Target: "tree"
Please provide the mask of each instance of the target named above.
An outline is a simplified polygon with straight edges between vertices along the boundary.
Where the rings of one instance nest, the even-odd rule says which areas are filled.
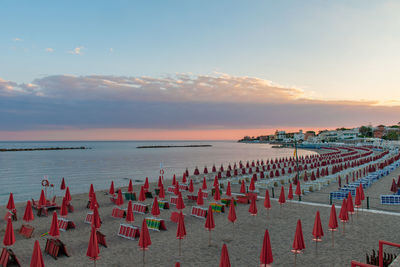
[[[399,134],[395,131],[389,131],[384,137],[384,139],[389,140],[399,140]]]
[[[372,137],[373,135],[373,131],[371,127],[363,126],[361,126],[359,130],[360,134],[365,137]]]

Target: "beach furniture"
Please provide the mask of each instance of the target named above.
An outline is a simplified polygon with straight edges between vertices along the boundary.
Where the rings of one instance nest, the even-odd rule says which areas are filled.
[[[0,258],[0,265],[4,267],[11,266],[21,266],[16,256],[12,250],[8,248],[3,248]]]
[[[34,227],[33,227],[29,225],[22,224],[21,229],[20,227],[19,234],[20,234],[25,237],[27,238],[31,238],[32,235],[34,230]]]
[[[170,198],[170,202],[171,204],[176,206],[177,205],[178,197],[176,196],[171,196]]]
[[[64,255],[68,257],[70,256],[67,251],[66,247],[64,243],[58,239],[52,239],[48,238],[46,242],[45,251],[47,253],[55,259],[56,259],[61,256]]]
[[[7,221],[9,217],[13,220],[11,221],[17,221],[17,216],[15,208],[14,210],[7,210],[7,211],[4,217],[4,220]]]
[[[112,217],[117,218],[125,218],[126,214],[126,209],[125,209],[118,207],[114,207],[112,211]]]
[[[139,213],[140,214],[144,214],[149,212],[149,210],[148,205],[136,202],[137,203],[133,203],[132,209],[133,207],[133,212]]]
[[[205,208],[198,206],[193,206],[191,210],[190,216],[191,215],[195,217],[200,218],[201,218],[205,219],[207,216],[207,208]]]
[[[138,227],[132,225],[126,224],[120,224],[119,233],[118,231],[118,236],[128,239],[133,240],[140,237],[140,231]]]
[[[158,204],[160,209],[169,209],[169,202],[167,201],[162,200],[158,200]]]
[[[59,228],[60,230],[65,232],[66,231],[70,229],[75,229],[75,225],[73,221],[65,218],[58,217],[58,222]]]
[[[180,212],[171,212],[170,220],[173,222],[178,223],[179,218],[180,214]]]
[[[137,199],[136,194],[135,192],[129,193],[131,192],[124,192],[125,200],[126,200],[130,201],[128,200],[136,201]]]
[[[380,197],[382,206],[383,205],[400,205],[400,195],[381,195]]]
[[[169,193],[174,194],[175,186],[168,186],[167,189],[167,193]]]
[[[219,203],[210,203],[210,205],[212,209],[213,212],[222,213],[226,212],[225,211],[225,206],[223,204]]]
[[[187,195],[188,200],[195,201],[197,201],[197,195],[192,194],[188,194],[190,195]]]
[[[91,224],[92,223],[93,213],[94,212],[88,212],[85,218],[84,222],[88,224]]]
[[[165,223],[166,222],[162,219],[157,218],[153,217],[149,217],[145,219],[148,227],[149,229],[157,231],[166,230],[167,230]]]
[[[150,191],[146,191],[148,192],[145,192],[145,197],[148,198],[153,198],[153,196],[151,192]]]
[[[103,235],[98,229],[96,232],[98,243],[103,246],[107,248],[108,247],[106,241],[104,233]]]
[[[249,204],[250,202],[250,201],[247,195],[237,195],[236,198],[237,203],[245,204]]]
[[[225,205],[226,206],[230,206],[231,202],[231,198],[222,198],[221,201],[221,203]],[[235,200],[234,199],[234,203],[235,207],[237,205],[237,201]]]

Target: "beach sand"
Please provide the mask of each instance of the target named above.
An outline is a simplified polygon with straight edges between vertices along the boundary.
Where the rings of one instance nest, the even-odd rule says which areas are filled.
[[[182,256],[178,257],[178,241],[176,237],[177,225],[169,220],[171,212],[177,210],[171,205],[171,210],[161,210],[161,218],[166,220],[167,231],[158,232],[150,230],[152,244],[146,252],[146,266],[174,266],[176,261],[180,261],[182,266],[218,266],[223,243],[227,244],[232,266],[259,266],[259,259],[265,228],[269,230],[274,260],[273,266],[293,266],[294,257],[291,251],[297,220],[301,219],[306,247],[305,252],[297,256],[297,266],[349,266],[352,259],[365,262],[365,254],[377,249],[379,239],[400,243],[400,237],[397,233],[400,216],[392,216],[359,212],[358,216],[353,215],[352,222],[346,224],[344,235],[340,224],[340,230],[334,233],[335,247],[332,249],[332,237],[327,228],[330,208],[309,206],[298,203],[287,203],[281,208],[276,201],[271,200],[272,206],[268,216],[263,206],[263,199],[257,200],[258,216],[250,216],[248,211],[249,205],[238,204],[236,210],[238,219],[234,226],[234,238],[232,224],[227,220],[228,212],[220,214],[214,213],[216,227],[212,234],[212,246],[208,247],[208,232],[204,227],[205,220],[188,215],[194,202],[185,201],[185,221],[187,236],[182,242]],[[51,216],[36,218],[32,224],[35,228],[33,238],[26,239],[18,234],[17,230],[21,226],[25,203],[17,203],[18,219],[14,224],[16,242],[12,248],[24,267],[29,265],[34,241],[39,239],[46,266],[89,266],[94,263],[85,256],[90,235],[90,225],[83,222],[88,210],[86,206],[89,194],[72,195],[72,201],[75,211],[67,216],[76,223],[76,229],[61,232],[60,238],[66,245],[71,257],[60,257],[57,261],[44,252],[46,238],[39,235],[50,230]],[[111,216],[113,205],[105,191],[97,191],[96,195],[100,206],[100,215],[103,222],[100,230],[106,237],[108,248],[100,247],[100,258],[97,262],[97,266],[142,266],[142,252],[138,248],[138,242],[122,238],[117,235],[120,223],[125,223],[124,219],[116,219]],[[312,232],[316,210],[319,210],[325,235],[318,245],[318,256],[316,253],[315,244],[312,240]],[[145,216],[135,213],[134,225],[140,226]],[[6,224],[4,220],[0,224],[1,237],[3,237]],[[399,253],[398,249],[385,248],[385,252]],[[375,184],[366,192],[371,195],[376,185],[379,190],[379,184]],[[380,180],[381,184],[392,179],[391,175]],[[232,186],[232,192],[239,192],[239,186]],[[140,187],[136,185],[133,190],[138,194]],[[318,202],[329,204],[325,200],[312,199]],[[146,203],[151,205],[153,199],[147,199]],[[195,193],[200,185],[195,184]],[[153,193],[154,184],[149,185]],[[57,202],[61,204],[61,198],[57,198]],[[165,182],[168,185],[172,184],[170,180]],[[210,189],[212,181],[207,183]],[[213,202],[210,196],[207,202]],[[125,200],[124,207],[128,206]],[[6,209],[2,207],[4,214]]]

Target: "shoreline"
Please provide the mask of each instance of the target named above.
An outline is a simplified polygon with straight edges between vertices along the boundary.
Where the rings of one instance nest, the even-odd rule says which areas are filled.
[[[56,147],[32,148],[14,148],[8,149],[0,148],[0,152],[11,152],[28,151],[44,151],[63,150],[85,150],[90,149],[90,148],[83,146],[79,147]]]

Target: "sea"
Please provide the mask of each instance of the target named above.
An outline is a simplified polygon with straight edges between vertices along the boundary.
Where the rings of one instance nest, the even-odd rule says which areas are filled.
[[[109,188],[112,179],[116,187],[127,186],[130,180],[144,180],[147,176],[150,182],[157,181],[162,169],[164,173],[164,179],[171,179],[175,173],[180,178],[187,167],[192,175],[194,168],[198,167],[201,173],[206,165],[211,170],[213,163],[218,167],[223,164],[225,168],[229,164],[248,161],[293,156],[293,148],[274,148],[268,144],[239,143],[234,141],[78,141],[65,141],[37,142],[27,141],[25,142],[0,142],[0,148],[72,147],[79,147],[83,146],[89,148],[84,150],[21,151],[15,152],[0,152],[0,205],[6,205],[11,191],[14,195],[14,201],[21,202],[39,198],[42,187],[41,183],[43,179],[47,179],[55,187],[49,188],[48,194],[61,195],[60,184],[63,177],[70,188],[71,194],[88,192],[90,184],[94,185],[95,190],[101,190]],[[176,145],[211,145],[211,147],[179,147],[138,149],[137,146],[173,146]],[[299,150],[298,155],[310,155],[316,152],[304,150]]]

